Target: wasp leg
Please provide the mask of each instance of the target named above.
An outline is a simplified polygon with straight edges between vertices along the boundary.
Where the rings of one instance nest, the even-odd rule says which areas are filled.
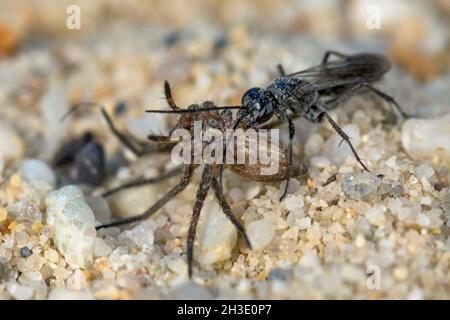
[[[260,127],[257,128],[260,129],[265,129],[269,130],[277,127],[286,123],[286,120],[282,120],[278,119],[278,120],[273,121]],[[302,117],[302,114],[298,113],[299,114],[292,114],[288,116],[288,119],[294,120],[300,117]]]
[[[342,137],[343,141],[344,141],[348,144],[356,159],[358,161],[365,171],[370,172],[370,171],[360,158],[351,142],[349,137],[338,125],[331,117],[327,112],[323,111],[318,115],[317,120],[318,122],[322,122],[325,117],[332,126],[337,133]]]
[[[97,230],[103,228],[122,225],[146,219],[147,218],[156,212],[177,195],[185,189],[190,182],[195,168],[195,165],[183,166],[183,175],[179,184],[178,184],[171,189],[152,206],[150,208],[140,215],[124,219],[114,222],[96,227]]]
[[[328,61],[331,55],[334,55],[341,58],[348,58],[348,55],[343,54],[336,51],[330,50],[328,51],[326,51],[322,60],[322,64],[326,64]]]
[[[348,89],[338,97],[331,100],[325,102],[325,110],[331,110],[347,102],[353,95],[357,91],[364,87],[371,91],[371,92],[379,97],[388,103],[393,107],[394,111],[397,110],[401,114],[403,118],[407,119],[412,117],[412,116],[403,111],[399,104],[398,104],[394,98],[377,89],[370,84],[362,81],[357,83]]]
[[[395,99],[391,96],[372,86],[371,84],[367,83],[363,83],[363,86],[370,90],[373,93],[388,103],[395,110],[401,114],[404,119],[412,118],[413,116],[405,112],[400,106]]]
[[[290,173],[292,164],[293,149],[292,145],[293,139],[295,132],[295,127],[291,119],[289,118],[287,120],[288,122],[289,128],[289,132],[288,153],[288,168],[286,180],[286,184],[282,196],[280,197],[280,201],[281,201],[286,197],[288,189],[290,177]]]

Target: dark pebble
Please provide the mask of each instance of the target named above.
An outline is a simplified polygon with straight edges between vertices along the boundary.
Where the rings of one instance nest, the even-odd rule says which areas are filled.
[[[31,256],[32,252],[29,248],[25,246],[20,249],[20,255],[22,258],[26,258],[30,256]]]
[[[225,48],[228,44],[228,39],[224,36],[219,36],[214,42],[214,47],[216,50],[220,50]]]
[[[176,44],[182,40],[182,32],[180,31],[173,31],[175,32],[170,32],[164,39],[164,44],[168,47],[170,47]]]
[[[287,269],[275,268],[269,273],[268,278],[269,281],[277,280],[282,281],[288,281],[292,279],[293,277],[293,272],[291,269]]]
[[[122,100],[123,101],[118,101],[116,105],[115,106],[114,110],[114,114],[118,116],[124,114],[127,108],[127,104],[126,102]]]

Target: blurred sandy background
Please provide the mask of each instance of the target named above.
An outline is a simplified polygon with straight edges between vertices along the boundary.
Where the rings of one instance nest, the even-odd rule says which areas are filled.
[[[399,0],[389,1],[363,0],[315,1],[311,0],[257,1],[208,1],[204,0],[184,1],[180,0],[158,1],[141,1],[137,0],[121,1],[65,1],[30,1],[3,1],[0,5],[0,49],[3,54],[12,54],[15,49],[19,50],[38,45],[48,46],[55,42],[80,38],[102,33],[114,33],[117,29],[151,27],[164,29],[168,32],[187,32],[191,29],[213,30],[220,34],[224,34],[236,25],[246,26],[252,33],[276,36],[290,36],[291,41],[296,41],[295,36],[308,35],[317,41],[330,44],[341,43],[370,43],[374,46],[382,46],[421,77],[428,77],[443,70],[443,64],[448,68],[448,57],[444,57],[449,49],[450,2],[445,0],[431,1],[413,1]],[[81,30],[68,30],[66,26],[67,15],[66,10],[70,5],[78,5],[81,10]],[[136,41],[146,42],[153,37],[152,32],[143,32]],[[372,28],[372,17],[379,14],[380,26]],[[425,63],[430,65],[423,71]]]

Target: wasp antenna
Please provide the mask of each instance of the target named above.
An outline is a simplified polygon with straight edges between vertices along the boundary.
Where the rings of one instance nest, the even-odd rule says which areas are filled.
[[[196,110],[190,109],[178,109],[174,110],[170,109],[171,110],[145,110],[145,112],[150,113],[177,113],[175,114],[187,113],[196,112]]]
[[[240,105],[236,106],[225,106],[217,107],[220,109],[239,109],[243,107]]]
[[[150,113],[173,113],[177,114],[190,113],[203,112],[220,110],[235,109],[239,109],[242,107],[240,106],[223,106],[221,107],[208,108],[196,109],[181,109],[161,110],[145,110],[145,112]]]

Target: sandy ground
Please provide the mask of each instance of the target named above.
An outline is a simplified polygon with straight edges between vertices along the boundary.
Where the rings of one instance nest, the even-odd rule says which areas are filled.
[[[276,6],[271,2],[227,3],[195,1],[188,5],[178,1],[167,4],[133,1],[125,7],[119,2],[79,2],[82,15],[82,30],[67,30],[64,0],[57,6],[46,1],[39,3],[46,10],[36,10],[37,3],[27,1],[0,5],[0,297],[4,299],[72,299],[261,298],[265,299],[336,298],[363,299],[448,299],[450,295],[450,223],[450,165],[448,21],[450,9],[443,0],[433,6],[419,2],[394,1],[382,8],[382,28],[374,31],[366,26],[365,1],[325,2],[320,6],[309,0],[302,5],[291,0]],[[193,280],[188,280],[185,248],[186,236],[199,179],[199,172],[186,190],[148,220],[125,227],[94,230],[92,226],[141,213],[180,180],[178,176],[157,184],[127,190],[105,198],[99,194],[139,176],[153,177],[172,167],[169,154],[152,154],[138,159],[111,134],[98,108],[81,108],[61,123],[60,118],[76,101],[94,101],[104,105],[118,127],[145,141],[147,134],[167,133],[179,116],[145,114],[145,108],[168,108],[163,98],[163,80],[171,82],[176,103],[182,107],[212,99],[217,105],[238,105],[244,92],[252,86],[267,87],[274,79],[278,62],[290,73],[317,64],[327,49],[349,52],[373,51],[389,55],[394,67],[376,86],[394,96],[406,111],[421,117],[410,121],[395,117],[386,103],[364,91],[330,114],[349,135],[372,174],[365,173],[328,124],[313,124],[297,119],[294,152],[309,167],[306,176],[291,180],[287,199],[278,201],[285,184],[251,182],[227,170],[224,176],[225,193],[234,213],[245,226],[254,248],[250,251],[220,210],[211,193],[206,201],[197,234]],[[61,168],[52,162],[62,146],[90,131],[105,155],[105,172],[98,184],[83,180],[83,168],[76,160]],[[287,138],[288,129],[282,125],[281,136]],[[85,156],[98,155],[97,151],[86,151]],[[322,186],[335,173],[336,180]]]

